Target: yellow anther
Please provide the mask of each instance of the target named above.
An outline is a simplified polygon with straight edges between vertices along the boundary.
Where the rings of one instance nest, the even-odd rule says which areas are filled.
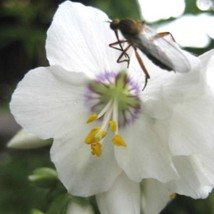
[[[87,136],[86,135],[85,142],[87,144],[92,144],[95,140],[95,136],[99,130],[99,128],[93,128]]]
[[[90,123],[94,121],[98,118],[98,115],[97,114],[93,114],[91,115],[90,115],[86,122],[86,123]]]
[[[169,197],[171,198],[169,199],[175,199],[176,197],[176,193],[172,193]]]
[[[117,128],[117,125],[115,121],[109,121],[109,127],[112,132],[116,132]]]
[[[95,155],[99,157],[102,155],[102,144],[98,142],[95,142],[91,144],[91,151],[92,155]]]
[[[99,141],[104,138],[107,134],[107,132],[103,130],[99,129],[99,130],[94,137],[95,141]]]
[[[117,146],[121,146],[126,147],[127,145],[123,139],[120,135],[116,135],[112,138],[112,142]]]

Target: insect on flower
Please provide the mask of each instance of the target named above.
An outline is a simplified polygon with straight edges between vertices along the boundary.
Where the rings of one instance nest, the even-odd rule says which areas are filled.
[[[140,49],[153,63],[157,65],[161,68],[169,71],[174,70],[172,71],[178,72],[185,73],[189,71],[191,66],[187,58],[177,44],[174,39],[172,35],[168,32],[163,32],[157,33],[143,22],[138,20],[124,19],[122,20],[116,19],[110,22],[110,28],[114,31],[117,38],[116,42],[109,44],[109,46],[115,49],[122,51],[120,55],[117,60],[118,63],[127,62],[129,67],[130,58],[127,52],[131,46],[133,48],[137,59],[141,67],[145,74],[145,84],[143,89],[146,87],[148,79],[150,78],[149,72],[147,70],[137,50]],[[119,40],[118,30],[121,32],[125,39],[126,40]],[[125,47],[121,46],[125,43],[129,44]]]

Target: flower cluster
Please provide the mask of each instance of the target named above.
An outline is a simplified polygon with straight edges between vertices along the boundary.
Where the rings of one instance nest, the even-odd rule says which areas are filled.
[[[115,213],[139,214],[141,209],[146,213],[153,214],[158,213],[176,193],[196,198],[206,198],[214,186],[214,145],[213,141],[214,135],[212,128],[214,124],[214,94],[206,82],[206,74],[214,64],[213,52],[211,51],[199,57],[190,56],[191,64],[195,64],[195,68],[184,74],[169,72],[161,69],[150,62],[146,63],[151,74],[151,79],[143,93],[144,75],[134,57],[131,57],[130,69],[126,70],[126,63],[115,63],[120,53],[108,45],[116,40],[114,33],[109,27],[108,18],[101,10],[68,1],[59,6],[47,34],[46,51],[50,66],[46,67],[39,67],[28,72],[18,85],[12,97],[10,105],[11,111],[17,121],[25,129],[43,139],[53,138],[53,142],[50,153],[52,160],[56,167],[59,178],[69,192],[74,195],[83,197],[95,195],[101,213]]]

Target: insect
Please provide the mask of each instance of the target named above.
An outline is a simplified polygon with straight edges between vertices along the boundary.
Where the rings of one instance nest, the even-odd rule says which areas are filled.
[[[124,19],[122,20],[116,19],[110,22],[110,27],[115,33],[117,40],[116,42],[109,44],[109,46],[115,49],[122,51],[120,55],[117,60],[118,63],[127,62],[129,67],[130,58],[127,52],[131,46],[134,50],[135,54],[140,66],[144,72],[145,76],[145,84],[143,89],[145,88],[150,77],[149,73],[146,68],[137,50],[142,51],[152,62],[160,67],[169,71],[174,70],[172,71],[184,73],[189,71],[191,67],[190,63],[187,58],[179,47],[175,41],[173,37],[169,32],[165,32],[157,33],[142,21],[129,19]],[[124,37],[124,40],[120,40],[119,37],[118,31],[120,31]],[[126,48],[121,44],[127,44]]]

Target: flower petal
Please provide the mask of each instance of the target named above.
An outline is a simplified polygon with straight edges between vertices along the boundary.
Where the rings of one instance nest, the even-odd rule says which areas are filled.
[[[96,197],[99,209],[102,214],[116,214],[120,213],[127,214],[140,214],[140,185],[137,183],[130,181],[126,175],[122,173],[117,179],[109,191],[97,195]]]
[[[11,111],[18,123],[22,125],[28,131],[44,139],[62,136],[66,133],[70,131],[73,127],[81,129],[82,124],[83,125],[90,112],[85,107],[84,91],[88,80],[82,73],[72,73],[64,71],[62,68],[55,66],[45,68],[41,67],[30,71],[18,85],[12,97],[10,105]]]
[[[155,214],[160,213],[160,212],[167,204],[171,199],[170,200],[170,195],[174,193],[170,186],[164,183],[158,182],[157,180],[151,179],[147,179],[142,182],[142,198],[143,202],[142,204],[143,210],[145,214]]]
[[[118,57],[120,52],[109,47],[109,44],[116,41],[116,38],[108,23],[109,19],[105,13],[98,9],[85,6],[80,3],[66,1],[60,5],[55,15],[52,23],[47,33],[46,49],[47,53],[47,57],[51,65],[59,65],[65,68],[66,70],[76,72],[83,72],[89,75],[99,74],[102,71],[119,71],[122,67],[126,68],[126,63],[115,63]]]
[[[8,142],[7,146],[8,148],[21,149],[31,149],[43,147],[51,144],[53,142],[50,140],[43,140],[32,134],[23,129],[22,129]]]
[[[211,58],[208,62],[207,65],[204,65],[207,67],[206,71],[205,75],[206,73],[206,79],[207,83],[212,91],[213,93],[214,89],[214,73],[213,69],[214,65],[214,53]]]
[[[200,180],[200,183],[210,186],[214,186],[214,157],[213,150],[210,150],[204,154],[200,154],[194,155],[192,159],[193,159],[194,167],[196,173]]]
[[[207,67],[209,67],[209,62],[214,55],[214,49],[212,49],[199,56],[199,58],[201,61],[203,70]]]
[[[172,186],[176,187],[175,188],[176,193],[184,195],[189,196],[195,199],[200,198],[206,198],[211,191],[212,191],[212,187],[208,185],[204,184],[204,178],[203,174],[200,173],[196,170],[200,169],[199,165],[196,163],[193,157],[179,156],[173,159],[177,170],[180,176],[180,178],[174,181],[170,182]]]
[[[85,201],[82,203],[81,204],[82,201],[79,202],[77,198],[76,202],[75,200],[76,199],[72,200],[71,201],[68,205],[67,209],[66,214],[95,214],[95,213],[91,204],[85,202]]]
[[[80,196],[89,196],[105,191],[109,189],[116,178],[121,171],[119,168],[113,155],[113,149],[111,144],[107,143],[103,145],[103,152],[101,157],[96,157],[91,154],[89,146],[84,143],[85,128],[79,129],[74,133],[69,134],[61,139],[57,139],[55,140],[51,149],[51,158],[55,165],[58,173],[59,178],[65,186],[69,193],[73,195]]]
[[[143,178],[154,178],[165,183],[171,179],[176,178],[177,175],[175,170],[171,159],[169,155],[169,150],[161,139],[156,133],[156,130],[154,129],[155,121],[145,115],[141,115],[141,117],[134,121],[134,123],[129,125],[125,129],[120,131],[120,132],[128,146],[124,148],[119,147],[115,147],[115,152],[116,158],[119,164],[124,170],[127,174],[129,178],[139,183]]]
[[[171,150],[174,155],[187,155],[204,152],[204,153],[214,148],[213,140],[214,138],[213,125],[214,127],[214,95],[206,93],[204,96],[197,99],[191,99],[187,100],[179,105],[177,105],[174,109],[173,115],[171,119],[170,128],[169,144]]]

